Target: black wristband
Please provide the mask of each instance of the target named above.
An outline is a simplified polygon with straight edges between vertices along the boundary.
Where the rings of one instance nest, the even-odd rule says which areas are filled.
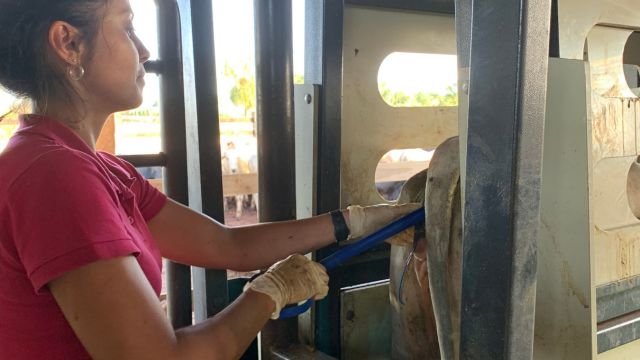
[[[346,224],[344,216],[341,210],[335,210],[330,212],[331,217],[334,228],[334,237],[338,243],[343,241],[347,239],[350,233],[350,231]]]

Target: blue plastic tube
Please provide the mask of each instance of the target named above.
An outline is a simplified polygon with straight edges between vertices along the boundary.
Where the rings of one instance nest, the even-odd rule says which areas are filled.
[[[425,213],[424,208],[420,208],[389,224],[370,235],[350,245],[347,245],[319,262],[329,271],[336,268],[352,258],[374,247],[389,238],[411,227],[419,224],[425,221]],[[280,311],[280,318],[287,318],[297,316],[303,313],[309,309],[314,302],[311,298],[301,305],[290,307],[286,307]]]

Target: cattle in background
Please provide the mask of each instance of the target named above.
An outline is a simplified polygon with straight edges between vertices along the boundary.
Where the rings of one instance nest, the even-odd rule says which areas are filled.
[[[257,156],[255,147],[251,146],[246,146],[238,150],[233,141],[226,142],[226,148],[222,153],[222,175],[241,174],[257,174],[258,169]],[[258,192],[248,194],[235,194],[224,198],[224,208],[225,212],[229,210],[229,204],[235,204],[235,215],[236,219],[241,218],[245,207],[253,209],[257,211],[258,199]]]
[[[238,156],[236,148],[234,143],[231,141],[226,144],[226,149],[222,152],[221,163],[222,175],[230,175],[239,173]],[[223,197],[223,207],[225,212],[229,210],[229,203],[235,203],[235,216],[238,220],[242,215],[244,194],[236,194],[235,195]]]

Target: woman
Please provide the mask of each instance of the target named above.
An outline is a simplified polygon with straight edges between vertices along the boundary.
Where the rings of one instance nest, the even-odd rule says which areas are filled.
[[[0,0],[0,84],[11,92],[32,101],[34,113],[21,116],[21,125],[0,158],[0,359],[221,359],[238,358],[270,317],[277,318],[282,306],[312,297],[319,299],[326,295],[328,278],[322,266],[300,255],[291,255],[248,284],[243,294],[220,314],[198,325],[174,331],[158,303],[162,256],[189,265],[245,271],[263,268],[291,254],[308,252],[347,237],[356,238],[416,207],[357,207],[300,221],[279,222],[230,229],[165,197],[145,181],[131,165],[111,155],[95,151],[95,142],[108,114],[140,106],[144,81],[144,63],[150,55],[133,31],[131,10],[128,0]]]

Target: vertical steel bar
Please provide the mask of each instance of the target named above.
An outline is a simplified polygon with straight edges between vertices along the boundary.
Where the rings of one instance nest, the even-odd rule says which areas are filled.
[[[259,180],[259,218],[261,222],[276,221],[295,219],[295,142],[294,119],[293,76],[292,32],[292,7],[291,0],[254,0],[255,29],[257,117]],[[297,320],[294,318],[283,321],[272,322],[262,331],[262,349],[268,350],[272,347],[286,347],[297,339]]]
[[[318,155],[316,193],[316,215],[340,208],[341,117],[343,20],[344,6],[343,0],[307,0],[306,5],[305,82],[319,84],[318,128],[317,149]],[[339,271],[332,273],[332,280],[327,298],[315,304],[315,339],[318,349],[332,356],[340,356],[340,285],[343,272]],[[322,259],[337,250],[337,246],[332,246],[316,252],[316,259]]]
[[[261,221],[275,221],[295,219],[295,153],[293,86],[293,70],[291,0],[254,0],[255,15],[257,116],[258,136],[260,206],[259,215]]]
[[[197,107],[198,141],[199,147],[200,181],[203,213],[222,223],[224,219],[220,145],[220,137],[215,59],[212,3],[208,1],[191,1],[191,12],[193,47],[194,77]],[[205,296],[206,308],[206,316],[210,317],[221,311],[228,303],[227,275],[226,270],[218,270],[206,269],[204,273],[206,288]]]
[[[457,52],[458,76],[458,123],[459,135],[460,157],[461,195],[464,199],[465,190],[466,168],[467,138],[469,93],[470,65],[470,52],[472,9],[472,0],[455,0],[455,17]]]
[[[466,359],[528,359],[532,357],[535,304],[537,240],[539,217],[540,182],[549,38],[550,0],[492,1],[473,1],[471,48],[467,164],[465,196],[460,357]]]
[[[166,165],[163,170],[164,188],[167,195],[173,199],[188,206],[188,186],[187,163],[186,129],[181,57],[180,48],[180,27],[178,6],[175,0],[158,0],[158,19],[159,59],[163,65],[160,78],[162,150],[166,157]],[[175,329],[192,323],[191,286],[190,270],[188,266],[167,261],[166,266],[166,277],[168,293],[168,315]]]
[[[321,67],[321,86],[319,114],[318,143],[318,178],[317,213],[319,214],[340,208],[340,171],[342,84],[342,53],[343,21],[344,7],[343,0],[323,0],[321,31],[322,40]]]
[[[540,224],[540,196],[546,103],[551,13],[551,0],[529,0],[522,3],[521,15],[523,20],[521,35],[522,40],[519,89],[520,97],[517,116],[519,120],[518,140],[515,148],[517,155],[514,203],[512,281],[510,299],[510,317],[507,324],[508,332],[506,355],[508,359],[531,359],[533,355],[536,292],[538,231]]]

